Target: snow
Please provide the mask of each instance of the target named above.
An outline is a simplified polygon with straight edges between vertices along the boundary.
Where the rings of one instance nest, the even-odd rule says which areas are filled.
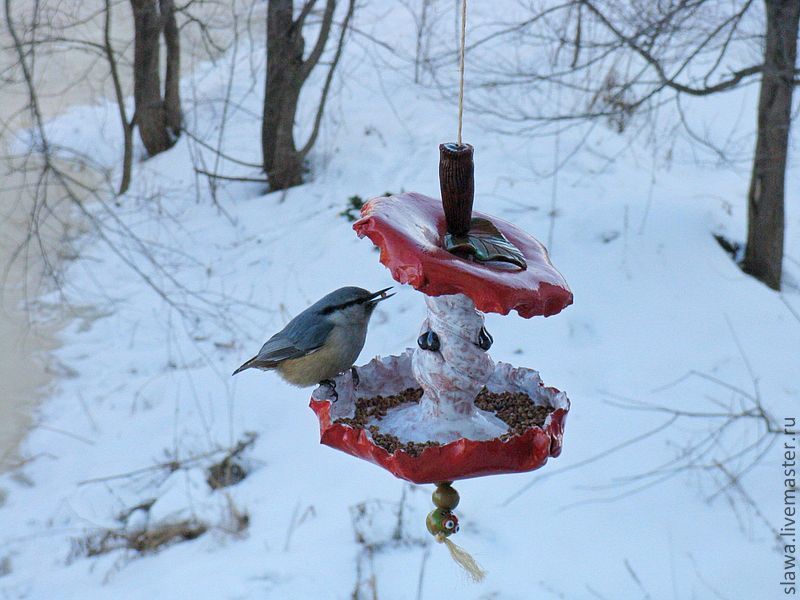
[[[663,171],[649,169],[648,148],[629,142],[599,131],[590,148],[615,157],[610,163],[589,150],[558,173],[558,183],[535,174],[551,166],[554,139],[534,141],[490,130],[476,114],[465,114],[465,140],[476,146],[476,209],[513,222],[549,244],[552,259],[574,291],[575,304],[551,319],[487,315],[494,360],[537,369],[546,383],[565,391],[572,402],[562,455],[535,473],[468,480],[455,484],[461,495],[459,544],[469,550],[489,573],[485,583],[472,585],[424,530],[432,486],[410,487],[374,466],[318,444],[318,422],[307,406],[311,391],[288,387],[273,373],[248,372],[231,379],[230,372],[296,313],[342,284],[377,289],[394,284],[367,241],[358,239],[340,213],[354,193],[365,199],[389,191],[412,190],[438,197],[438,144],[453,136],[455,107],[411,83],[411,66],[388,68],[375,47],[353,36],[312,162],[313,180],[300,187],[266,196],[258,183],[219,183],[215,202],[192,168],[194,156],[213,164],[213,156],[184,135],[172,150],[136,165],[131,193],[113,203],[91,207],[117,246],[114,253],[97,236],[85,236],[81,255],[68,269],[66,297],[73,304],[95,303],[103,316],[68,326],[52,359],[77,373],[57,382],[22,450],[31,459],[16,472],[0,476],[0,565],[7,557],[10,572],[0,577],[0,598],[350,598],[355,587],[367,596],[372,574],[380,600],[421,598],[778,598],[782,561],[771,530],[782,524],[782,438],[758,441],[764,430],[758,418],[677,417],[649,407],[710,413],[746,410],[754,393],[778,422],[798,414],[800,338],[800,213],[796,167],[788,180],[786,288],[780,295],[741,273],[710,234],[743,240],[749,168],[724,169],[678,159]],[[193,134],[213,144],[218,134],[231,59],[235,58],[232,98],[223,135],[225,152],[257,164],[262,60],[244,41],[240,50],[186,78],[187,123]],[[209,533],[147,555],[121,550],[90,558],[76,553],[76,542],[100,530],[194,518],[210,524]],[[374,315],[360,363],[413,346],[426,309],[421,295],[403,287]],[[122,153],[110,105],[77,108],[51,124],[50,133],[111,166]],[[212,491],[204,471],[250,430],[259,436],[244,454],[250,475],[235,486]],[[410,19],[402,10],[363,9],[359,25],[382,38],[403,32],[393,43],[413,49]],[[738,116],[741,102],[754,108],[752,89],[721,99],[715,110]],[[230,505],[249,513],[249,527],[236,534]],[[731,485],[720,469],[704,467],[730,458],[725,467],[742,475]],[[153,499],[152,508],[120,521],[119,515]],[[228,163],[223,173],[257,176],[258,172]],[[147,275],[163,297],[131,270],[131,263]]]

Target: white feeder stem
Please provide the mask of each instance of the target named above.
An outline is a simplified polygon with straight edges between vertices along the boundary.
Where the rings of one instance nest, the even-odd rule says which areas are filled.
[[[460,420],[475,414],[476,409],[474,402],[476,397],[494,371],[494,364],[487,352],[478,346],[480,332],[484,324],[483,314],[477,311],[471,299],[462,294],[431,297],[426,295],[427,317],[422,325],[421,332],[434,331],[440,344],[437,351],[416,348],[412,360],[412,373],[424,392],[419,404],[422,415],[438,419]]]

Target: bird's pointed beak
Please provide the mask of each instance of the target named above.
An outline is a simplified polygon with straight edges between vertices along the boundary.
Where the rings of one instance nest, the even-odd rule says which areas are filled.
[[[385,293],[392,288],[392,286],[388,287],[373,293],[366,299],[373,305],[378,303],[395,295],[394,293],[389,294]]]

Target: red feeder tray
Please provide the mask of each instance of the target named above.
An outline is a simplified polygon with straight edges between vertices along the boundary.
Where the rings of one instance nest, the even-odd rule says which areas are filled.
[[[370,397],[377,394],[393,394],[417,385],[411,370],[412,353],[410,349],[400,356],[379,357],[358,368],[360,382],[356,393],[350,372],[336,378],[337,402],[332,402],[330,387],[321,386],[314,391],[310,406],[319,419],[322,443],[383,467],[397,477],[417,484],[442,482],[489,475],[531,471],[543,466],[548,458],[560,455],[565,420],[570,404],[565,394],[554,388],[544,386],[537,372],[527,368],[516,368],[499,362],[486,385],[490,392],[526,392],[536,404],[549,406],[556,409],[548,415],[542,427],[533,427],[521,434],[502,439],[476,440],[462,438],[439,446],[425,448],[416,456],[404,450],[398,450],[393,453],[374,443],[368,430],[335,422],[339,419],[354,417],[356,397]]]

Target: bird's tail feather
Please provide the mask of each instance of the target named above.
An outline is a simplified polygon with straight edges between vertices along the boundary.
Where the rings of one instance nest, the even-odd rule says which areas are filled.
[[[250,368],[255,367],[258,360],[258,356],[255,356],[244,363],[232,373],[232,376],[237,374],[240,372]]]

